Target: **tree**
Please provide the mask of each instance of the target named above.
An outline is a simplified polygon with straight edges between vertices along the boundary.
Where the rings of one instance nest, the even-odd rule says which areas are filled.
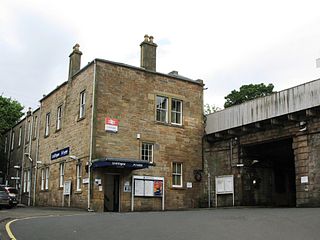
[[[260,97],[267,96],[273,93],[273,91],[274,85],[272,84],[265,85],[264,83],[259,83],[261,84],[256,84],[242,85],[239,90],[239,91],[235,90],[231,91],[232,92],[225,97],[226,101],[224,105],[225,108],[227,108],[234,105],[240,104],[247,101]]]
[[[23,115],[22,110],[23,110],[23,106],[17,101],[10,98],[2,97],[4,96],[0,95],[0,134],[2,134],[7,130],[11,128]]]
[[[207,115],[218,111],[222,109],[221,108],[214,106],[216,105],[211,105],[207,103],[207,104],[204,105],[204,115]]]

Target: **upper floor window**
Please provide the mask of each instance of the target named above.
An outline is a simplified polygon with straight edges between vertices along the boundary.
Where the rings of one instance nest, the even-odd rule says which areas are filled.
[[[174,98],[161,96],[157,96],[156,103],[156,121],[164,123],[170,123],[174,125],[182,125],[182,101]]]
[[[46,114],[45,129],[45,136],[49,136],[50,130],[50,112]]]
[[[141,159],[144,160],[149,161],[147,162],[153,163],[153,144],[147,143],[142,143],[141,154]]]
[[[156,120],[160,122],[167,123],[168,121],[168,98],[166,97],[161,96],[157,96],[156,102],[157,100],[156,107]]]
[[[34,127],[33,134],[34,132],[33,138],[36,138],[37,136],[38,121],[38,117],[36,116],[34,116],[34,122],[33,126],[34,124],[33,129]]]
[[[181,125],[182,123],[182,100],[172,99],[171,104],[171,123],[174,124]]]
[[[62,106],[59,106],[57,109],[57,119],[56,126],[56,130],[60,130],[61,128],[62,113]]]
[[[79,118],[83,118],[85,115],[85,106],[86,96],[86,92],[84,91],[83,90],[80,94],[80,99],[79,114]]]
[[[12,134],[11,143],[11,150],[15,149],[14,148],[15,137],[15,133],[13,130]]]
[[[172,186],[175,187],[182,187],[182,163],[173,163],[172,166]]]
[[[26,140],[25,138],[26,142],[29,142],[31,134],[31,124],[30,120],[28,120],[27,125],[27,131],[25,136]]]
[[[22,132],[22,128],[20,125],[19,130],[19,132],[18,143],[19,148],[21,146]]]

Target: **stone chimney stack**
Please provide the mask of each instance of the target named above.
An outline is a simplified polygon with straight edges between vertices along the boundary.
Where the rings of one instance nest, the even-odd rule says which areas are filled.
[[[80,45],[78,44],[76,44],[73,48],[73,50],[71,54],[69,56],[70,61],[69,62],[69,81],[75,73],[80,70],[81,62],[81,57],[82,53],[79,49]]]
[[[144,35],[144,41],[140,44],[141,48],[141,67],[147,69],[147,70],[156,71],[156,53],[157,43],[156,45],[153,41],[153,36]]]

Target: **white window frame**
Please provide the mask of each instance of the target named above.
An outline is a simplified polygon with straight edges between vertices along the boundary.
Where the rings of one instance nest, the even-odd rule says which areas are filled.
[[[45,170],[45,190],[48,190],[49,188],[49,167],[46,167]]]
[[[172,165],[172,187],[177,187],[181,188],[183,185],[183,164],[179,162],[173,162]],[[179,177],[180,179],[180,184],[178,185],[173,183],[175,183],[175,177]],[[180,166],[181,170],[180,169],[180,173],[178,173],[177,168],[177,166]]]
[[[171,124],[178,125],[182,125],[183,108],[183,104],[182,100],[177,99],[173,98],[171,100]],[[180,111],[174,110],[173,108],[173,104],[174,100],[175,102],[180,104]],[[180,122],[173,122],[173,118],[172,116],[174,115],[180,115]],[[177,118],[178,117],[174,118],[177,119]]]
[[[22,132],[22,128],[20,125],[19,130],[19,132],[18,143],[19,148],[21,146]]]
[[[11,144],[11,150],[15,149],[14,148],[15,134],[14,130],[12,133]]]
[[[26,169],[23,173],[23,191],[24,193],[27,192],[27,173]]]
[[[31,186],[31,177],[30,170],[27,170],[27,185],[26,189],[27,187],[27,192],[30,192]]]
[[[154,144],[146,142],[142,142],[141,149],[141,159],[150,162],[148,163],[153,163],[154,157]]]
[[[25,135],[26,137],[26,142],[28,143],[30,139],[31,131],[31,122],[32,121],[28,120],[27,125],[27,134]]]
[[[80,163],[76,165],[76,191],[81,191],[81,187],[82,173],[82,167],[81,163]]]
[[[43,192],[45,185],[45,170],[43,167],[41,170],[41,189]]]
[[[34,129],[33,133],[34,131],[34,136],[33,137],[34,139],[37,138],[37,134],[38,120],[38,116],[34,116]]]
[[[80,119],[84,117],[85,116],[85,112],[86,96],[86,92],[85,90],[81,92],[80,95],[79,113],[79,117]]]
[[[168,112],[169,102],[169,98],[164,96],[157,95],[156,98],[156,120],[157,122],[168,123]],[[163,99],[166,99],[166,104],[165,108],[162,108],[162,105]],[[162,120],[162,114],[165,114],[165,121]],[[158,100],[162,101],[161,102],[161,104],[158,104]],[[159,120],[158,117],[158,112],[159,114]]]
[[[59,187],[62,188],[64,187],[64,179],[65,163],[63,162],[62,161],[59,165]]]
[[[62,113],[62,105],[60,105],[57,109],[57,117],[56,126],[56,130],[60,130],[61,128]]]
[[[50,132],[50,112],[46,114],[45,129],[45,137],[49,136]]]

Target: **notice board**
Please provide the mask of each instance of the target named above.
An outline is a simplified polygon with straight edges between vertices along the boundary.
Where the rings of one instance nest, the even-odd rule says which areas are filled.
[[[216,201],[216,207],[218,207],[218,195],[223,194],[232,194],[233,202],[233,207],[234,205],[234,176],[232,175],[225,175],[221,176],[217,176],[215,177]]]

